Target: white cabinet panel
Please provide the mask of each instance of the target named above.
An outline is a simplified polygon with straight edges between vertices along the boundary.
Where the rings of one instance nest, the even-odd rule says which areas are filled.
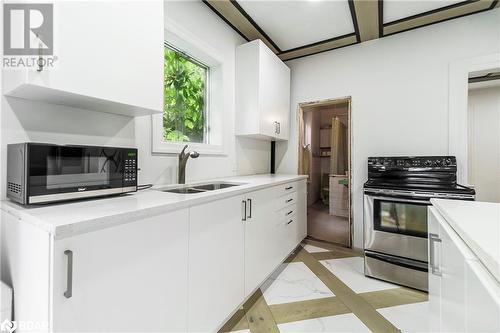
[[[216,330],[244,299],[244,221],[242,221],[243,213],[243,195],[216,201],[190,208],[189,253],[189,302],[188,328],[190,332],[210,332]]]
[[[136,114],[140,115],[163,110],[163,2],[158,0],[152,1],[54,1],[54,54],[57,58],[54,68],[46,68],[41,72],[31,71],[27,72],[23,88],[12,94],[19,97],[38,100],[99,111],[132,115]],[[119,111],[124,108],[127,112]]]
[[[429,207],[429,301],[432,314],[438,314],[440,318],[439,322],[431,322],[433,331],[440,332],[500,332],[500,286],[474,254],[452,228],[435,207]]]
[[[53,287],[53,329],[58,332],[107,331],[144,331],[183,331],[187,330],[188,230],[188,211],[185,209],[126,224],[56,241],[53,251],[54,260]],[[68,260],[65,250],[70,250],[73,256],[72,275],[72,295],[68,298],[63,295],[68,289]]]
[[[274,207],[274,202],[276,195],[276,188],[269,188],[253,192],[246,194],[248,209],[247,219],[245,222],[245,296],[249,296],[267,277],[280,263],[282,259],[280,253],[279,248],[280,244],[278,239],[282,222],[277,217]]]
[[[488,273],[480,262],[468,260],[466,263],[466,276],[467,280],[466,295],[466,324],[467,332],[500,332],[500,286],[496,280]]]
[[[441,316],[441,273],[438,271],[441,269],[442,247],[442,241],[440,237],[440,222],[437,220],[440,218],[439,214],[434,207],[429,207],[428,216],[428,222],[429,244],[428,255],[429,269],[428,276],[429,282],[428,287],[430,312],[434,314],[437,319],[430,321],[430,327],[433,331],[438,332],[441,330],[441,324],[440,320]]]
[[[440,225],[440,237],[442,240],[441,270],[442,274],[441,279],[441,329],[446,331],[461,332],[466,331],[465,313],[466,311],[465,305],[466,301],[465,292],[467,285],[465,270],[466,260],[475,260],[474,256],[468,248],[450,226],[447,222],[443,221]]]
[[[260,39],[238,46],[236,53],[236,85],[235,89],[236,105],[236,134],[260,139],[273,140],[287,140],[289,131],[290,103],[290,70]]]

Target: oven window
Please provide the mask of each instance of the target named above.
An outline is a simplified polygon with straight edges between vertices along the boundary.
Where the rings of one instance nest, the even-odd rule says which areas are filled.
[[[374,227],[376,230],[419,237],[427,237],[427,209],[428,203],[412,203],[386,200],[374,200]]]

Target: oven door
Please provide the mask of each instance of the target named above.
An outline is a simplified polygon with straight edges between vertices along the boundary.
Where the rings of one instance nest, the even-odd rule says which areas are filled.
[[[430,200],[420,199],[411,199],[386,196],[374,196],[364,194],[364,249],[372,251],[427,262],[427,207],[431,205]]]
[[[81,198],[93,196],[121,193],[123,185],[124,163],[123,149],[119,148],[74,146],[66,146],[35,144],[28,144],[28,195],[29,203],[40,203]]]

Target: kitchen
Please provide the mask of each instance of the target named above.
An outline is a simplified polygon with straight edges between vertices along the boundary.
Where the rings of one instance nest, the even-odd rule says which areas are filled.
[[[45,331],[232,331],[236,328],[257,332],[269,329],[288,331],[326,331],[498,331],[499,312],[480,330],[459,306],[467,303],[459,298],[449,307],[440,304],[442,327],[412,327],[403,319],[419,314],[425,321],[436,291],[430,286],[429,294],[364,276],[364,184],[369,178],[369,157],[456,156],[456,183],[469,186],[468,115],[468,78],[486,76],[489,69],[499,68],[499,11],[497,2],[424,2],[303,1],[286,3],[241,1],[55,2],[53,11],[55,68],[2,68],[1,138],[2,248],[2,280],[10,289],[2,289],[2,314],[5,303],[15,304],[8,317],[22,330],[23,322],[32,321],[46,325]],[[298,175],[299,145],[298,105],[332,99],[351,97],[352,127],[349,189],[351,204],[351,249],[307,238],[306,198],[308,189],[306,176]],[[144,190],[118,196],[55,203],[22,205],[8,196],[9,166],[16,160],[8,157],[8,144],[26,143],[56,144],[55,151],[63,151],[64,145],[133,149],[126,156],[131,172],[123,174],[125,182],[134,182]],[[201,125],[199,133],[181,123],[180,134],[172,129],[179,119],[165,116],[165,79],[171,54],[193,64],[210,90],[208,114],[190,121]],[[452,235],[449,239],[466,241],[459,246],[479,271],[484,269],[489,290],[498,291],[498,276],[495,280],[495,248],[464,236],[467,231],[450,212],[449,204],[431,200],[434,211],[428,215],[434,250],[439,253],[439,238],[446,254],[441,230],[432,232],[433,220]],[[485,223],[495,219],[495,210],[477,203]],[[463,281],[453,278],[445,288],[446,273],[438,281],[444,290]],[[498,239],[498,224],[482,230]],[[480,165],[499,165],[492,153]],[[446,319],[446,313],[462,319],[464,327]],[[369,21],[381,15],[385,21],[370,28]],[[187,143],[186,160],[180,164],[179,154]],[[432,286],[433,271],[440,267],[434,261],[428,276]],[[55,188],[63,177],[47,177]],[[450,210],[468,209],[470,202],[458,201],[463,204]],[[328,10],[335,14],[335,25],[329,24]],[[177,185],[184,170],[186,185]],[[415,16],[406,28],[403,18]],[[301,46],[335,38],[321,45]],[[84,176],[75,182],[91,185]],[[294,288],[286,288],[286,281],[295,281]],[[164,192],[180,188],[187,193]],[[265,321],[249,320],[260,315]],[[272,13],[282,12],[280,20]]]

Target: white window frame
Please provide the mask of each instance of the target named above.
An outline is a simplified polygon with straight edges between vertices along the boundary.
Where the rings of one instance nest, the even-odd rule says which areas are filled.
[[[191,57],[195,59],[209,67],[207,91],[208,101],[206,101],[206,106],[208,110],[208,124],[209,130],[207,139],[207,143],[165,141],[163,137],[163,114],[158,114],[152,115],[152,153],[157,154],[178,154],[185,145],[189,145],[189,150],[195,150],[202,155],[220,155],[224,156],[228,155],[227,150],[227,146],[229,131],[226,123],[227,115],[227,111],[224,106],[224,88],[225,84],[224,75],[225,73],[224,68],[227,60],[203,41],[198,38],[177,24],[170,20],[165,23],[165,35],[164,42],[174,47],[187,53]],[[163,81],[163,71],[162,73],[162,83]]]

